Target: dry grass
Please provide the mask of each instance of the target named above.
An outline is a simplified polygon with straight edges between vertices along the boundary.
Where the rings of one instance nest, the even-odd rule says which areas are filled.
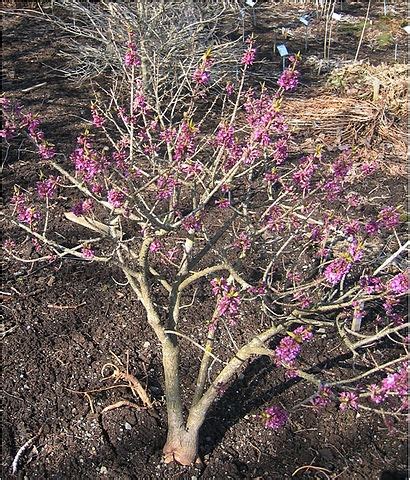
[[[369,100],[378,104],[382,104],[387,111],[401,117],[407,115],[408,75],[410,66],[402,64],[387,65],[383,64],[376,66],[365,64],[352,64],[334,70],[329,77],[328,84],[331,88],[339,93],[362,100]]]
[[[332,148],[342,145],[359,146],[385,153],[389,157],[393,158],[393,163],[405,165],[407,153],[406,132],[399,126],[394,118],[388,114],[384,105],[362,100],[326,95],[322,95],[314,98],[298,98],[288,99],[283,106],[283,111],[291,127],[297,132],[309,133],[313,140],[308,138],[305,147],[313,149],[316,142],[324,143],[327,147]]]

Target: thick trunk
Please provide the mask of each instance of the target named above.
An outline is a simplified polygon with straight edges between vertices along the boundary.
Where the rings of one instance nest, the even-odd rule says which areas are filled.
[[[165,463],[169,463],[174,461],[182,465],[189,465],[200,462],[198,455],[198,437],[199,427],[197,428],[192,428],[188,430],[181,428],[178,433],[177,430],[169,431],[167,441],[163,449]]]

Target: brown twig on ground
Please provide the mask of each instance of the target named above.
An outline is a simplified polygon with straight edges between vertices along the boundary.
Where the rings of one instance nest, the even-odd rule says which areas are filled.
[[[142,407],[141,407],[136,404],[129,401],[123,400],[122,400],[112,404],[111,404],[105,407],[104,408],[101,412],[101,414],[103,414],[118,408],[124,407],[128,407],[136,409],[140,411],[144,408]]]
[[[102,368],[101,373],[104,377],[104,371],[108,368],[113,368],[113,373],[102,380],[112,379],[116,382],[121,380],[128,381],[129,385],[133,392],[137,394],[143,403],[145,407],[151,409],[155,409],[146,391],[136,377],[129,373],[123,372],[119,369],[119,367],[112,363],[106,363]]]

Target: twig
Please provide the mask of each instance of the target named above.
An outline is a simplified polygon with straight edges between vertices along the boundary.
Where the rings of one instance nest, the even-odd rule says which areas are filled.
[[[32,446],[34,442],[40,435],[42,431],[43,427],[41,427],[37,434],[33,437],[24,443],[17,452],[15,456],[11,466],[12,472],[13,475],[17,474],[20,460],[24,453]]]

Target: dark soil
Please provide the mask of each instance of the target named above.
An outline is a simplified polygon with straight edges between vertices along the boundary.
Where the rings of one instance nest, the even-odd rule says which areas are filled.
[[[119,271],[73,260],[57,265],[23,264],[3,259],[4,272],[1,296],[4,302],[3,377],[3,439],[2,466],[4,479],[14,478],[9,468],[19,448],[29,439],[39,434],[29,455],[23,456],[17,478],[33,479],[149,479],[153,478],[208,479],[287,479],[302,466],[294,478],[383,480],[404,479],[407,460],[406,441],[402,426],[390,425],[378,416],[339,411],[336,407],[329,408],[319,418],[313,410],[306,407],[295,410],[288,425],[277,433],[266,430],[256,416],[271,402],[292,405],[312,394],[314,389],[296,380],[286,380],[268,359],[259,359],[250,363],[211,411],[201,432],[200,454],[204,462],[203,468],[168,466],[162,463],[162,447],[165,441],[166,425],[160,352],[155,337],[146,323],[144,312],[137,299],[132,296]],[[63,65],[56,53],[64,40],[48,25],[38,20],[6,14],[3,19],[3,91],[7,96],[12,94],[26,106],[44,117],[46,137],[67,154],[86,123],[90,86],[73,86],[51,69]],[[139,404],[127,387],[92,393],[87,397],[83,392],[114,384],[110,380],[102,381],[101,369],[105,363],[118,363],[119,359],[144,386],[155,401],[159,419],[145,411],[124,407],[101,413],[104,407],[125,400]],[[336,340],[318,335],[302,359],[307,364],[321,366],[336,377],[361,370],[349,356],[327,349]],[[7,203],[14,183],[25,187],[40,170],[30,154],[22,151],[20,159],[10,154],[4,165],[4,190]],[[184,343],[183,388],[189,394],[195,373],[192,359],[200,359],[190,343]],[[392,45],[377,51],[364,43],[362,55],[377,63],[391,53]],[[334,56],[351,58],[353,45],[339,39],[334,44]],[[210,308],[197,302],[192,314],[200,323],[209,321]],[[311,94],[324,80],[307,71],[305,88]],[[344,6],[351,15],[364,15],[366,5],[357,3]],[[7,225],[4,230],[5,238],[25,239],[21,233]],[[262,23],[256,31],[267,50],[272,49]],[[403,182],[386,179],[393,187],[392,195],[400,199]],[[321,40],[310,41],[309,54],[321,55]],[[43,82],[48,84],[26,93],[21,90]],[[287,8],[282,15],[285,24],[290,14]],[[271,7],[281,19],[279,7]],[[65,230],[67,238],[75,233]],[[249,332],[254,329],[250,319]]]

